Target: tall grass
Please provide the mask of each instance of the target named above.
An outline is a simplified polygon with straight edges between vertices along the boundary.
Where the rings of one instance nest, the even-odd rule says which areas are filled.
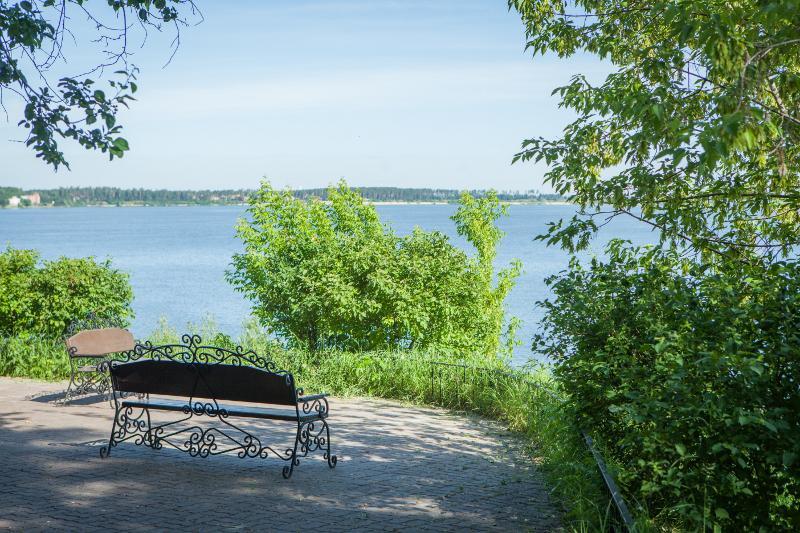
[[[434,405],[478,414],[498,420],[525,439],[530,458],[544,473],[553,491],[554,499],[564,507],[566,521],[575,530],[604,530],[610,515],[608,501],[596,468],[573,423],[574,418],[560,398],[556,387],[546,366],[516,371],[500,360],[476,357],[460,358],[452,354],[430,351],[394,352],[317,352],[285,349],[253,325],[246,325],[238,340],[218,332],[212,320],[196,325],[188,324],[187,331],[201,336],[205,344],[231,348],[240,345],[272,360],[280,367],[293,373],[299,386],[310,392],[326,392],[340,396],[369,396],[394,399],[421,405]],[[53,380],[66,378],[70,373],[63,342],[26,338],[0,339],[0,374]],[[148,339],[155,344],[180,343],[180,334],[163,320],[161,325]]]
[[[5,376],[30,378],[48,380],[61,380],[69,377],[70,373],[69,362],[64,342],[60,339],[56,340],[42,337],[37,335],[20,335],[15,337],[0,337],[0,375]]]

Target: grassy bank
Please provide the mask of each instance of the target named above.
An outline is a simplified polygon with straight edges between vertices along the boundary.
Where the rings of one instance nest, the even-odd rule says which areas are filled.
[[[604,527],[609,519],[608,499],[604,491],[594,463],[585,448],[562,403],[548,391],[554,388],[549,372],[542,368],[525,371],[512,370],[502,362],[483,359],[460,359],[451,355],[433,352],[323,352],[314,354],[304,351],[284,349],[255,328],[247,328],[238,340],[215,332],[212,324],[192,328],[209,344],[231,347],[239,344],[275,361],[278,366],[294,373],[300,386],[310,391],[323,391],[340,396],[370,396],[393,399],[423,405],[434,405],[475,413],[498,420],[525,438],[531,459],[539,464],[552,488],[554,497],[566,509],[565,521],[577,530],[596,530]],[[67,378],[70,370],[62,342],[30,338],[0,339],[0,375],[54,380]],[[165,325],[148,338],[155,344],[180,342],[180,335]]]

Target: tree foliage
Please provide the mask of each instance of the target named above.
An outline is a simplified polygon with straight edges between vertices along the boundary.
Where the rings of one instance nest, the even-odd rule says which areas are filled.
[[[7,205],[10,198],[14,196],[20,196],[23,194],[23,190],[19,188],[15,187],[0,187],[0,207]]]
[[[63,334],[70,322],[83,317],[91,311],[102,317],[114,317],[124,319],[132,317],[131,303],[133,294],[127,275],[112,268],[110,261],[97,262],[92,258],[61,258],[57,260],[40,262],[38,253],[33,250],[8,249],[0,255],[0,336],[16,336],[24,334],[36,334],[55,339]]]
[[[588,266],[574,259],[567,270],[548,280],[555,297],[539,304],[545,308],[544,328],[533,344],[554,360],[556,374],[585,427],[591,428],[618,465],[628,501],[644,504],[639,511],[658,517],[666,528],[798,529],[800,478],[798,467],[798,345],[800,277],[797,257],[800,229],[800,4],[792,0],[753,2],[695,1],[510,0],[526,26],[529,47],[535,54],[554,53],[563,58],[586,52],[604,59],[611,72],[601,83],[592,83],[580,74],[554,92],[577,117],[557,139],[529,138],[515,159],[547,162],[546,182],[559,193],[570,195],[581,208],[572,220],[555,222],[540,238],[573,252],[585,248],[597,229],[615,216],[630,216],[653,228],[661,238],[658,246],[641,250],[618,240]]]
[[[128,33],[135,24],[159,31],[164,24],[173,24],[178,32],[180,21],[180,9],[187,5],[194,11],[192,0],[106,0],[110,17],[100,9],[92,10],[87,0],[55,0],[11,2],[0,0],[0,102],[5,93],[13,93],[24,103],[24,113],[18,125],[28,130],[26,142],[42,160],[56,169],[61,165],[69,167],[59,143],[60,139],[72,139],[83,147],[108,153],[110,159],[121,157],[129,148],[128,141],[120,135],[121,128],[116,119],[120,107],[127,107],[137,89],[135,66],[129,64]],[[75,24],[73,17],[82,18],[97,31],[93,41],[103,46],[101,64],[85,67],[85,72],[77,75],[53,77],[51,73],[60,60],[64,60],[64,37],[73,37],[67,24]],[[105,70],[118,69],[106,80],[108,88],[101,85],[94,76],[104,77]]]
[[[556,299],[543,303],[547,314],[544,331],[537,338],[537,348],[555,362],[555,376],[574,399],[581,426],[590,428],[606,443],[620,468],[619,474],[628,496],[665,522],[684,521],[681,529],[694,530],[715,526],[739,530],[797,530],[800,525],[800,398],[797,387],[800,369],[800,264],[777,262],[756,278],[741,275],[737,270],[711,271],[696,263],[686,275],[681,274],[681,258],[675,253],[644,253],[615,242],[610,248],[608,261],[593,260],[586,268],[575,260],[568,272],[549,280]]]
[[[374,207],[364,202],[360,194],[342,183],[328,191],[328,201],[295,199],[290,190],[278,191],[266,183],[250,200],[249,220],[241,220],[237,231],[244,244],[244,252],[235,255],[227,279],[253,302],[253,311],[261,324],[290,343],[314,350],[329,348],[362,350],[435,347],[494,356],[498,350],[503,324],[503,301],[520,269],[517,262],[494,276],[492,260],[501,235],[494,222],[506,212],[493,193],[477,200],[466,194],[454,218],[458,230],[479,251],[474,258],[452,245],[444,234],[417,229],[402,238],[382,224]]]
[[[459,201],[463,192],[455,189],[412,188],[394,187],[371,187],[359,187],[359,191],[364,198],[372,201],[425,202],[440,202],[455,203]],[[504,201],[529,201],[533,202],[564,201],[563,197],[557,194],[542,194],[535,190],[517,191],[500,191],[496,193],[499,200]],[[306,199],[317,197],[327,199],[328,189],[320,188],[312,188],[310,189],[294,189],[293,193],[295,197]],[[469,193],[474,196],[482,196],[486,194],[486,190],[470,190]]]
[[[559,139],[527,139],[516,160],[542,160],[550,164],[545,180],[558,192],[572,196],[586,212],[566,223],[554,223],[547,238],[568,248],[583,247],[597,226],[597,217],[632,216],[658,229],[663,242],[686,247],[702,255],[749,256],[773,256],[788,253],[798,242],[800,222],[800,3],[789,0],[750,2],[675,0],[654,2],[591,0],[511,0],[510,4],[520,12],[528,33],[528,47],[536,53],[552,52],[564,57],[587,51],[611,63],[613,72],[598,86],[579,74],[557,92],[563,105],[579,115]]]

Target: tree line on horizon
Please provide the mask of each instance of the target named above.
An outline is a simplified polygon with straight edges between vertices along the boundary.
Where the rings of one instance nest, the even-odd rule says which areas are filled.
[[[158,205],[181,204],[238,204],[245,203],[254,191],[249,189],[232,189],[210,190],[125,189],[114,187],[63,187],[55,189],[42,189],[28,190],[16,187],[0,187],[0,206],[8,205],[9,198],[35,192],[40,193],[42,205],[66,206],[139,204]],[[453,189],[380,187],[364,187],[358,189],[365,199],[370,201],[403,202],[457,202],[462,191]],[[566,199],[558,194],[541,194],[536,191],[504,191],[496,194],[500,201],[561,201]],[[319,198],[328,200],[328,189],[322,188],[292,190],[292,194],[299,199]],[[475,196],[485,196],[487,191],[483,190],[466,191]]]

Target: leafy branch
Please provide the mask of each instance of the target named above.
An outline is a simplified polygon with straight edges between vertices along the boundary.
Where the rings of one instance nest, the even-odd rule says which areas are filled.
[[[173,56],[180,42],[180,28],[188,23],[180,14],[185,10],[199,17],[199,12],[192,0],[107,0],[110,16],[116,23],[104,22],[96,11],[88,10],[85,0],[57,0],[9,2],[0,0],[0,105],[5,110],[5,93],[10,93],[24,103],[23,117],[17,124],[28,131],[24,143],[33,149],[37,156],[56,170],[62,165],[70,168],[58,141],[69,138],[87,149],[98,150],[109,155],[110,159],[123,156],[129,149],[129,142],[122,136],[117,117],[121,107],[128,108],[137,90],[136,77],[138,69],[130,64],[129,33],[135,24],[143,30],[145,41],[148,29],[161,31],[164,25],[174,26]],[[104,60],[79,74],[52,79],[50,73],[58,61],[68,61],[64,54],[64,39],[68,36],[74,37],[66,25],[76,11],[95,27],[97,34],[92,42],[102,44]],[[107,81],[110,90],[99,89],[98,82],[90,77],[96,74],[103,78],[105,70],[112,67],[118,68]]]

